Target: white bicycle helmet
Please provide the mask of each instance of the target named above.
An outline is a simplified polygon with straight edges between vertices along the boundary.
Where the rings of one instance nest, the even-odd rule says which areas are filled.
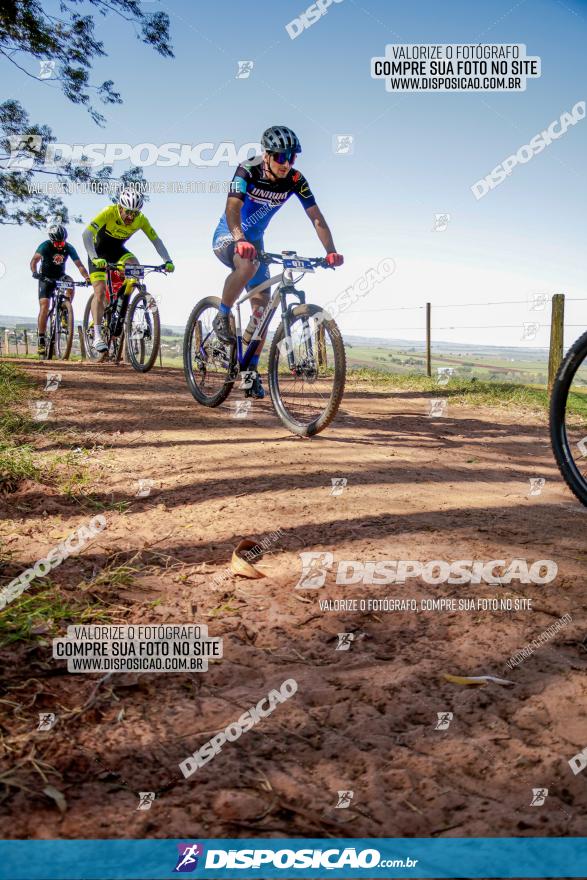
[[[141,193],[132,188],[129,187],[124,189],[119,193],[118,202],[119,207],[133,211],[140,211],[145,203]]]

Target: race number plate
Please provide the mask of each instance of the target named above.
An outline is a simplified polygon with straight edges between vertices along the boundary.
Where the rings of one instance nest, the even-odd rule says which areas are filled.
[[[144,270],[142,266],[138,265],[127,265],[124,270],[126,277],[138,279],[142,279],[144,276]]]
[[[293,258],[285,258],[283,263],[284,268],[296,270],[302,270],[306,272],[313,272],[315,271],[310,260],[298,257]]]

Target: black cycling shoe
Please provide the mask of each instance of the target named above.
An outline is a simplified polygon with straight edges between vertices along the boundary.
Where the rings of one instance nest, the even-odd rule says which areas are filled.
[[[230,315],[218,312],[213,321],[213,329],[219,341],[227,345],[232,345],[236,343],[236,339],[232,332],[230,324]]]
[[[37,354],[40,358],[44,358],[46,354],[46,343],[45,336],[39,334],[38,341],[37,350]]]
[[[265,391],[263,387],[261,376],[257,373],[253,381],[251,386],[245,393],[245,397],[252,397],[256,399],[263,399],[265,396]]]

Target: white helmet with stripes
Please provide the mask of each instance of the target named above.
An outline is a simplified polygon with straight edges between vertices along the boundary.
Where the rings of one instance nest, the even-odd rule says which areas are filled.
[[[142,195],[136,190],[131,187],[126,188],[121,190],[118,197],[118,205],[126,210],[135,211],[139,211],[142,209],[144,202]]]

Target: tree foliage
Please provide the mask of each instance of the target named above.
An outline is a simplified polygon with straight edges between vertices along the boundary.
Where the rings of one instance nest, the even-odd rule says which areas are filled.
[[[24,74],[42,84],[58,83],[64,95],[74,104],[84,106],[98,125],[104,125],[106,119],[96,108],[96,102],[106,105],[123,103],[111,79],[97,84],[91,81],[92,64],[96,59],[107,55],[103,42],[96,38],[94,15],[112,16],[117,28],[121,22],[135,31],[136,39],[150,46],[163,57],[174,57],[169,41],[169,17],[163,12],[144,12],[138,0],[60,0],[58,15],[52,15],[36,0],[0,0],[0,62],[13,65]],[[59,196],[33,192],[37,175],[47,175],[64,185],[83,182],[98,185],[112,179],[112,168],[108,165],[95,174],[86,166],[69,162],[54,170],[47,170],[43,161],[47,145],[57,140],[48,125],[31,123],[27,112],[19,101],[12,99],[0,103],[0,224],[27,224],[37,227],[44,225],[48,217],[61,217],[65,223],[69,218],[66,205]],[[132,168],[120,177],[120,184],[142,179],[142,169]]]

